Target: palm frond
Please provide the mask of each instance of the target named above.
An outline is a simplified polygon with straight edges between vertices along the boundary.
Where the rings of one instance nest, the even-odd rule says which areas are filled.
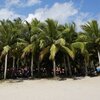
[[[65,53],[71,57],[73,60],[75,56],[75,55],[73,51],[67,47],[66,46],[62,46],[63,49]]]
[[[9,45],[7,45],[3,47],[3,52],[2,50],[1,56],[2,58],[2,56],[7,54],[11,48]]]
[[[81,50],[81,53],[83,53],[85,49],[85,44],[87,43],[83,42],[76,42],[71,44],[71,48],[74,50],[77,49]]]
[[[54,60],[56,54],[58,50],[57,46],[54,44],[53,43],[50,49],[50,55],[49,59],[52,60]]]
[[[58,39],[56,42],[55,40],[55,44],[57,44],[61,46],[65,45],[66,42],[65,41],[63,38]]]
[[[49,53],[50,47],[51,46],[49,46],[45,48],[40,52],[39,59],[41,61],[42,61],[46,54]]]
[[[98,24],[96,20],[92,20],[92,21],[87,23],[87,24],[81,26],[82,28],[86,33],[95,37],[96,36],[98,36],[99,32]]]
[[[22,58],[29,53],[32,52],[33,48],[33,44],[30,44],[24,48],[23,51]]]

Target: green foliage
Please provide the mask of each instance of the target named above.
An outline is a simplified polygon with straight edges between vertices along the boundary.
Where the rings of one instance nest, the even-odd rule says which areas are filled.
[[[74,59],[75,55],[73,51],[69,48],[65,46],[62,46],[63,49],[66,55],[68,55],[73,59]]]
[[[55,44],[52,44],[52,45],[50,49],[50,55],[49,59],[52,60],[54,60],[57,52],[58,50],[58,49]]]
[[[29,56],[32,56],[32,64],[35,63],[37,67],[41,62],[41,65],[44,64],[48,63],[48,59],[50,61],[51,59],[54,63],[55,66],[56,62],[57,61],[60,65],[64,65],[63,63],[63,59],[65,56],[65,62],[68,62],[66,58],[69,56],[69,61],[71,61],[71,65],[73,66],[73,65],[78,63],[80,64],[82,63],[77,61],[82,60],[83,66],[86,62],[88,63],[92,61],[94,61],[94,63],[98,63],[97,57],[98,58],[97,52],[100,51],[100,28],[96,20],[93,20],[81,26],[82,30],[82,32],[77,32],[75,23],[69,23],[71,24],[66,23],[65,25],[62,25],[52,19],[48,19],[44,22],[40,22],[39,20],[35,19],[32,20],[31,23],[30,23],[26,21],[24,22],[19,18],[16,19],[12,21],[8,20],[1,20],[0,23],[0,54],[2,59],[1,61],[1,65],[4,65],[4,61],[3,55],[4,57],[7,53],[10,59],[12,59],[12,57],[15,57],[16,65],[20,58],[20,65],[24,63],[24,64],[28,63],[29,65],[31,57]],[[11,66],[12,63],[7,63]],[[27,57],[27,60],[25,63],[25,60]],[[48,58],[45,60],[46,56]],[[60,59],[61,61],[61,62],[59,61]]]
[[[40,52],[39,59],[41,61],[42,61],[46,54],[49,53],[50,46],[49,46],[45,48]]]
[[[3,51],[1,53],[1,59],[2,57],[3,56],[4,56],[8,53],[11,48],[8,44],[7,46],[5,46],[3,47]]]
[[[81,26],[84,31],[88,34],[90,34],[88,35],[94,38],[99,36],[99,31],[98,24],[96,20],[92,20],[92,21],[87,23],[87,24]]]
[[[76,43],[72,43],[71,46],[75,53],[76,48],[77,49],[81,50],[81,53],[83,53],[85,49],[85,43],[83,42],[74,42]]]
[[[56,46],[57,44],[61,46],[62,46],[66,44],[65,40],[62,38],[61,38],[56,41],[55,42]]]
[[[34,47],[33,44],[30,44],[26,46],[23,50],[22,58],[26,57],[24,56],[26,55],[31,52],[32,52]]]

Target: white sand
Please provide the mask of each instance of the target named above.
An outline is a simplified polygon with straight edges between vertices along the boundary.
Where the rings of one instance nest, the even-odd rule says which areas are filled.
[[[40,80],[26,80],[22,82],[9,83],[8,81],[1,83],[0,84],[0,100],[100,100],[100,77],[96,77],[92,78],[87,77],[85,78],[80,80],[76,80],[68,79],[63,81],[51,80],[42,79]]]

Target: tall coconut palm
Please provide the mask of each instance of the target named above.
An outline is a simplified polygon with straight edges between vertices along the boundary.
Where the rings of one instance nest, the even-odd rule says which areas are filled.
[[[66,44],[65,40],[61,37],[61,33],[62,34],[59,30],[58,32],[58,23],[56,21],[49,19],[47,19],[46,22],[47,24],[44,25],[44,29],[43,27],[42,30],[45,35],[43,39],[44,40],[41,40],[43,44],[45,44],[43,47],[41,52],[40,53],[40,59],[42,60],[47,53],[50,53],[49,59],[52,60],[53,64],[53,76],[56,77],[56,64],[55,57],[58,51],[61,50],[66,54],[70,55],[70,57],[74,58],[74,55],[70,48],[67,47]]]
[[[98,24],[96,20],[92,20],[91,22],[88,22],[84,25],[82,25],[82,28],[85,34],[88,38],[88,42],[90,46],[91,44],[93,48],[94,46],[97,53],[99,61],[99,67],[100,65],[100,29]]]
[[[77,37],[76,28],[76,27],[75,23],[68,24],[66,23],[63,27],[64,29],[62,31],[62,37],[65,39],[66,43],[67,46],[71,47],[71,45]],[[67,58],[67,62],[68,70],[70,77],[72,77],[72,71],[70,61],[70,56],[68,55],[65,57]]]
[[[15,19],[12,21],[12,31],[14,35],[14,39],[13,39],[13,42],[14,44],[12,45],[12,48],[11,48],[11,53],[10,53],[13,59],[13,65],[12,64],[13,68],[15,68],[15,61],[17,56],[21,54],[18,53],[17,40],[21,36],[21,34],[25,33],[26,30],[26,28],[22,20],[20,18]],[[21,48],[21,47],[20,47]],[[18,53],[18,54],[17,53]]]
[[[88,67],[87,69],[89,62],[89,54],[87,49],[86,46],[87,43],[85,42],[75,41],[77,42],[72,43],[71,46],[73,50],[75,55],[78,53],[76,52],[80,52],[83,57],[84,57],[85,69],[85,73],[86,77],[88,74]]]
[[[4,21],[0,21],[1,22],[0,33],[0,37],[1,43],[0,43],[2,46],[2,50],[1,57],[4,56],[5,56],[5,61],[4,74],[4,79],[6,79],[7,63],[8,55],[8,54],[11,49],[11,47],[14,43],[14,38],[15,40],[12,26],[12,22],[9,20],[2,20]]]
[[[29,24],[26,20],[26,24],[27,28],[26,26],[27,30],[26,33],[23,34],[23,37],[18,39],[18,41],[17,45],[19,46],[23,46],[23,49],[22,58],[26,56],[24,55],[27,55],[31,53],[31,65],[30,63],[31,67],[31,77],[33,77],[33,59],[35,54],[38,47],[38,41],[39,27],[38,29],[39,21],[36,19],[35,19],[30,23]]]

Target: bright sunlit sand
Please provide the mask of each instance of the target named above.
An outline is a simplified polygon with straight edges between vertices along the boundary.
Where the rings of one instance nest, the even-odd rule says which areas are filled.
[[[45,79],[37,80],[25,80],[21,82],[22,81],[13,81],[13,80],[9,82],[10,81],[2,82],[0,85],[0,100],[99,100],[100,98],[100,77],[96,77],[92,78],[87,77],[79,80],[75,80],[69,79],[63,81],[55,80],[49,80]]]

